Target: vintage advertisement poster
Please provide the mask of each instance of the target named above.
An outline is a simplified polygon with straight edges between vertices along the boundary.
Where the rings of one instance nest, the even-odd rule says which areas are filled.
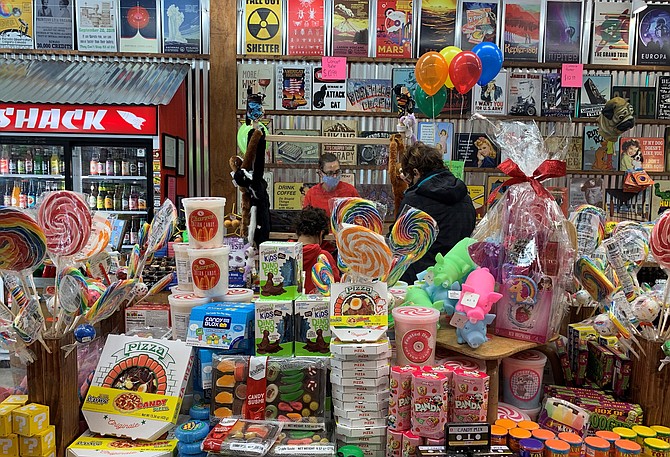
[[[569,192],[569,209],[572,211],[579,206],[587,204],[602,208],[604,207],[605,194],[604,181],[602,177],[585,178],[579,177],[574,177],[570,179]]]
[[[562,63],[579,62],[580,53],[581,35],[582,2],[576,1],[548,1],[546,5],[546,15],[544,49],[544,62],[557,62]]]
[[[281,45],[282,40],[281,33],[282,11],[281,0],[268,0],[262,3],[257,0],[246,0],[245,17],[245,43],[244,54],[250,54],[273,55],[281,55]]]
[[[77,3],[77,35],[78,51],[117,52],[117,20],[118,8],[116,0],[88,0],[86,1]]]
[[[288,0],[287,40],[288,42],[288,55],[313,56],[320,56],[324,55],[324,2],[321,0]]]
[[[461,14],[457,44],[463,51],[471,51],[478,44],[482,42],[489,42],[496,43],[498,32],[498,2],[474,2],[465,0],[461,4]]]
[[[621,171],[628,171],[642,168],[648,172],[665,172],[664,142],[664,138],[660,137],[622,137],[620,140],[620,161],[619,166]]]
[[[530,0],[509,0],[505,2],[503,36],[504,40],[503,47],[503,52],[505,60],[510,61],[521,61],[538,62],[540,46],[541,2]]]
[[[333,9],[332,20],[332,38],[333,56],[347,56],[364,57],[368,56],[369,26],[369,2],[366,0],[335,0]]]
[[[377,0],[377,20],[376,43],[376,57],[381,58],[412,58],[412,2],[408,0]]]
[[[160,43],[158,37],[158,13],[157,0],[119,0],[120,4],[120,52],[143,53],[156,53],[160,52]]]
[[[313,77],[312,84],[312,109],[320,111],[345,111],[347,107],[347,100],[346,93],[347,87],[346,80],[329,80],[327,81],[322,79],[322,66],[314,66],[312,70]]]
[[[454,45],[455,41],[455,27],[457,8],[457,0],[423,0],[421,3],[419,35],[419,55],[432,51],[438,52],[445,47]]]
[[[619,168],[619,142],[610,142],[603,138],[598,131],[598,126],[584,125],[583,142],[583,157],[582,164],[585,171],[595,170],[596,171],[617,171]]]
[[[0,1],[0,48],[17,49],[33,49],[33,9],[32,0],[11,1]]]
[[[541,115],[549,117],[567,117],[574,116],[577,99],[577,89],[570,87],[562,87],[561,78],[560,73],[544,73],[542,76]]]
[[[303,196],[300,189],[303,188],[304,184],[299,182],[274,182],[274,209],[279,210],[302,210],[302,201]]]
[[[349,78],[347,81],[347,100],[346,111],[370,112],[379,113],[391,112],[391,80],[375,79],[355,79]]]
[[[37,0],[38,7],[35,11],[35,43],[36,49],[47,50],[72,50],[74,45],[74,13],[70,0]]]
[[[591,64],[618,65],[630,64],[630,30],[631,2],[595,2],[593,21],[594,25],[591,58]]]
[[[311,65],[283,64],[276,65],[276,79],[275,83],[276,91],[276,95],[275,110],[311,110],[311,85],[312,81],[311,72]]]
[[[341,138],[352,138],[357,136],[358,130],[358,120],[336,120],[324,119],[322,122],[322,136]],[[322,154],[330,153],[334,154],[338,159],[341,165],[356,165],[357,153],[357,146],[354,144],[330,144],[324,143],[322,146]]]
[[[175,53],[196,54],[201,52],[201,9],[199,0],[163,0],[163,7],[162,15],[163,27],[163,53]]]
[[[638,14],[639,24],[637,28],[636,57],[636,65],[661,65],[666,66],[670,65],[670,5],[666,2],[663,4],[649,4],[647,9]]]
[[[489,115],[492,114],[503,115],[507,114],[507,72],[503,70],[493,79],[484,86],[474,85],[472,92],[472,110],[477,113]]]
[[[369,165],[384,166],[388,164],[389,146],[388,144],[362,144],[358,146],[358,165]],[[390,138],[394,132],[374,131],[362,131],[359,136],[362,138]]]
[[[452,122],[419,122],[418,127],[417,140],[425,144],[435,147],[443,156],[444,161],[458,160],[452,157],[452,145],[454,133],[454,126]]]
[[[274,158],[276,163],[289,163],[294,164],[317,163],[319,159],[320,143],[300,143],[281,141],[274,142],[275,150]],[[317,130],[285,129],[277,129],[274,134],[282,135],[316,136],[321,133]]]
[[[670,119],[670,76],[659,76],[657,82],[658,91],[658,95],[657,118],[666,120]]]
[[[579,109],[579,117],[598,117],[607,102],[611,96],[611,75],[587,75],[584,79],[580,92]]]
[[[508,114],[522,116],[540,116],[541,91],[542,85],[541,75],[536,73],[511,73],[509,76],[509,95],[508,106],[509,104]]]
[[[259,94],[262,96],[264,109],[269,110],[274,109],[275,97],[275,87],[274,85],[275,71],[273,63],[238,63],[237,68],[237,87],[238,91],[237,102],[237,109],[242,110],[247,110],[247,104],[248,88],[251,87],[252,94]]]
[[[495,144],[485,133],[458,133],[455,138],[454,153],[453,160],[465,161],[465,167],[494,168],[500,163],[500,155],[498,147]]]

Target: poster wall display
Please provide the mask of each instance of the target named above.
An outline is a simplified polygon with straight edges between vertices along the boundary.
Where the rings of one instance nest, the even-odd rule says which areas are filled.
[[[287,23],[288,51],[288,55],[320,56],[324,55],[324,4],[323,0],[288,0],[288,19]]]
[[[21,49],[33,49],[33,7],[32,0],[13,1],[12,2],[0,1],[0,48]]]
[[[244,29],[245,27],[245,46],[244,51],[246,54],[281,55],[281,44],[282,36],[281,32],[282,14],[282,5],[281,0],[269,0],[265,1],[261,4],[256,0],[246,0]]]
[[[377,5],[376,56],[390,58],[412,58],[412,2],[405,0],[378,0]]]
[[[498,26],[499,28],[498,13],[499,9],[498,2],[479,2],[466,0],[461,2],[456,38],[456,45],[460,47],[463,51],[470,51],[478,44],[485,42],[497,43],[498,39]]]
[[[77,34],[78,50],[83,51],[114,52],[118,52],[117,39],[117,23],[118,5],[116,0],[88,0],[77,3]]]
[[[74,24],[74,14],[70,0],[36,0],[35,19],[35,43],[36,49],[45,50],[72,50],[74,46],[74,32],[73,28]]]
[[[164,0],[162,13],[163,35],[163,53],[177,53],[196,54],[201,52],[201,8],[199,0]]]
[[[591,64],[615,65],[630,64],[630,59],[630,2],[608,2],[600,1],[595,3],[593,19],[593,39],[591,57]]]
[[[160,52],[160,44],[158,38],[158,19],[157,0],[119,0],[120,4],[120,52],[137,52],[156,53]]]

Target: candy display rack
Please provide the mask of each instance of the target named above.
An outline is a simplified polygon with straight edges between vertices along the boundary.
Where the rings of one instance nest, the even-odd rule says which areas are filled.
[[[644,420],[646,424],[670,424],[670,390],[668,386],[670,382],[670,371],[667,366],[659,371],[659,361],[665,357],[661,349],[661,344],[657,342],[652,342],[644,339],[640,339],[641,346],[646,355],[642,355],[633,365],[631,377],[631,393],[632,401],[639,404],[644,412]]]

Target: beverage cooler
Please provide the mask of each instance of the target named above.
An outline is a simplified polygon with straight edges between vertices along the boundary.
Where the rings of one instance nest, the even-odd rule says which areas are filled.
[[[3,195],[2,205],[31,209],[35,207],[39,197],[43,192],[64,189],[80,192],[84,195],[91,211],[103,211],[110,214],[113,220],[125,221],[124,234],[120,249],[130,249],[137,240],[139,228],[144,221],[151,221],[154,212],[153,177],[153,148],[158,144],[155,109],[153,112],[151,135],[103,135],[95,133],[68,135],[64,132],[56,134],[16,133],[3,133],[0,137],[0,190]],[[110,125],[111,132],[128,130],[117,126],[116,130]],[[115,114],[106,111],[105,118]]]

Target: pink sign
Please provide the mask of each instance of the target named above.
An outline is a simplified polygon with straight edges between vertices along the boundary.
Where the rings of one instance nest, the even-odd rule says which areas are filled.
[[[583,64],[562,64],[562,68],[561,73],[562,78],[561,81],[562,87],[570,87],[581,88],[583,81]]]
[[[347,61],[346,57],[330,57],[324,56],[322,59],[322,79],[331,81],[334,80],[345,80],[347,77]]]

